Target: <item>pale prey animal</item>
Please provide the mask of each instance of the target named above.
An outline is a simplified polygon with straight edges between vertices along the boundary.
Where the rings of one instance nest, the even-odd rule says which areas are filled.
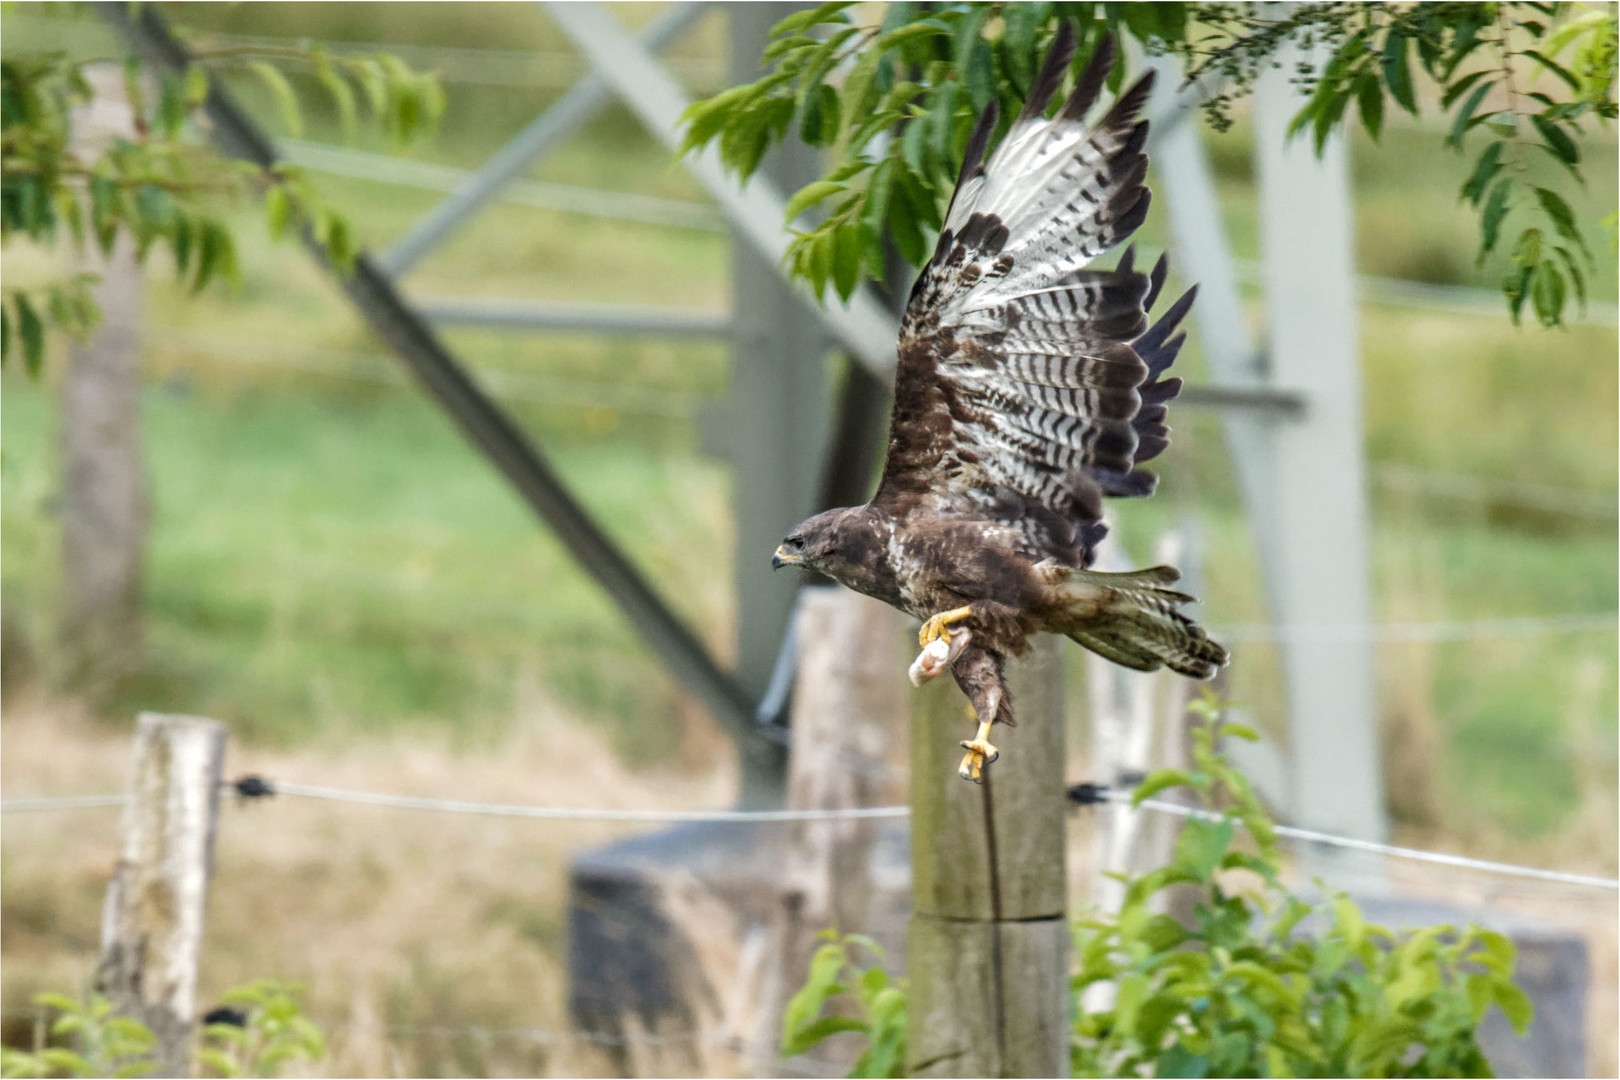
[[[1092,259],[1129,237],[1147,215],[1145,121],[1136,118],[1152,87],[1151,73],[1123,92],[1094,124],[1086,123],[1113,63],[1113,42],[1104,39],[1055,116],[1044,116],[1076,53],[1073,26],[1062,26],[1023,109],[988,162],[982,160],[998,118],[993,103],[976,125],[935,252],[913,288],[900,332],[894,403],[886,464],[875,496],[864,506],[824,511],[790,530],[772,563],[807,567],[924,620],[914,682],[950,668],[980,720],[959,772],[977,783],[998,752],[988,741],[991,724],[1015,722],[1003,675],[1004,658],[1023,654],[1032,633],[1058,632],[1114,662],[1145,672],[1165,666],[1194,678],[1210,678],[1227,659],[1227,652],[1178,609],[1193,598],[1171,588],[1179,573],[1167,565],[1125,574],[1087,570],[1104,533],[1102,497],[1151,495],[1157,478],[1138,466],[1167,447],[1166,404],[1180,389],[1181,379],[1163,377],[1186,336],[1175,332],[1194,299],[1190,290],[1150,325],[1148,317],[1165,279],[1165,260],[1141,273],[1128,249],[1111,270],[1086,268]]]

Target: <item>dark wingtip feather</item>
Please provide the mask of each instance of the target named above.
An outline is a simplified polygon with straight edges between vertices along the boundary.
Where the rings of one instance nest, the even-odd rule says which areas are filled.
[[[1114,64],[1115,44],[1112,34],[1105,34],[1098,43],[1089,62],[1059,114],[1059,119],[1081,121],[1095,102]]]
[[[1143,311],[1150,311],[1154,305],[1166,280],[1168,263],[1166,254],[1162,254],[1156,262],[1150,274],[1150,286],[1149,291],[1143,303]]]
[[[1139,393],[1145,410],[1155,407],[1161,407],[1178,395],[1183,386],[1183,380],[1178,376],[1163,380],[1154,381],[1140,388]],[[1163,417],[1158,417],[1154,414],[1144,412],[1151,422],[1162,421]]]
[[[992,99],[982,113],[971,135],[965,150],[963,166],[958,184],[977,171],[982,170],[985,153],[991,136],[999,119],[999,101]]]
[[[1076,34],[1073,22],[1065,20],[1061,24],[1045,61],[1031,88],[1024,106],[1018,115],[1017,120],[1023,121],[1035,118],[1042,114],[1061,83],[1074,54],[1076,45]]]
[[[1099,125],[1103,129],[1118,127],[1130,122],[1146,103],[1151,94],[1156,77],[1156,72],[1150,69],[1129,88],[1117,98]]]
[[[1190,309],[1197,295],[1198,286],[1194,285],[1187,290],[1149,329],[1142,337],[1133,342],[1133,346],[1139,354],[1156,351],[1175,330]]]
[[[1131,207],[1113,221],[1109,226],[1112,231],[1112,237],[1115,242],[1133,233],[1144,221],[1151,203],[1151,192],[1145,188],[1141,188],[1139,197]]]
[[[989,140],[999,119],[999,103],[993,99],[981,114],[967,144],[961,169],[947,209],[947,219],[964,184],[984,171],[984,159]]]

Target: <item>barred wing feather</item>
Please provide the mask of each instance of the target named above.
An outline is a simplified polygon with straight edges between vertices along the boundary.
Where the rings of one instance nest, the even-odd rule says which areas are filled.
[[[1175,330],[1193,300],[1190,292],[1150,327],[1147,316],[1165,279],[1163,259],[1147,274],[1137,269],[1130,249],[1112,270],[1088,269],[1089,261],[1129,237],[1148,212],[1146,122],[1136,118],[1151,89],[1151,73],[1122,93],[1094,125],[1085,124],[1112,64],[1112,42],[1104,40],[1059,112],[1049,120],[1043,116],[1074,55],[1073,28],[1065,24],[1020,114],[989,161],[982,160],[997,119],[993,104],[976,126],[935,253],[914,288],[902,326],[889,455],[876,501],[923,500],[936,511],[1018,521],[1033,555],[1080,563],[1101,535],[1101,495],[1149,495],[1157,481],[1138,466],[1167,446],[1166,403],[1180,389],[1180,379],[1160,379],[1185,338]]]

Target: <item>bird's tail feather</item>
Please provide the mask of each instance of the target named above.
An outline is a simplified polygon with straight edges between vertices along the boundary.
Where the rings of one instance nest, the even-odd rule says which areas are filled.
[[[1071,618],[1062,622],[1061,631],[1079,644],[1116,663],[1140,671],[1154,671],[1165,665],[1179,673],[1196,679],[1209,679],[1229,660],[1227,651],[1178,608],[1195,600],[1192,596],[1169,587],[1180,578],[1173,567],[1162,566],[1122,573],[1064,569],[1062,589],[1069,595]]]

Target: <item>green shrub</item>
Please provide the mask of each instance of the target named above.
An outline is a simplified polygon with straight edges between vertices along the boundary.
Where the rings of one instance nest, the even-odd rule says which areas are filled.
[[[1283,887],[1273,824],[1247,781],[1217,750],[1220,737],[1255,738],[1252,730],[1220,722],[1220,707],[1210,697],[1194,706],[1207,721],[1194,730],[1194,770],[1154,772],[1137,788],[1136,800],[1179,785],[1194,792],[1204,813],[1187,821],[1170,864],[1129,880],[1119,913],[1094,913],[1075,922],[1078,971],[1072,980],[1071,1072],[1077,1076],[1457,1077],[1493,1075],[1476,1039],[1477,1026],[1495,1003],[1522,1034],[1533,1017],[1531,1002],[1513,980],[1515,949],[1506,936],[1477,927],[1440,925],[1400,932],[1367,923],[1355,902],[1342,892],[1313,904]],[[819,948],[808,981],[785,1015],[783,1054],[791,1057],[838,1031],[864,1031],[873,1042],[850,1076],[898,1076],[904,1064],[904,983],[893,983],[880,965],[858,968],[849,949],[863,940],[845,937]],[[1152,908],[1154,897],[1175,885],[1191,893],[1188,926]],[[820,1013],[851,985],[865,1018],[858,1021]],[[1107,1004],[1081,1009],[1082,995],[1095,986]],[[1249,841],[1236,847],[1240,824]]]
[[[99,994],[82,1003],[62,994],[46,993],[35,996],[37,1005],[58,1012],[49,1027],[53,1037],[72,1041],[75,1048],[45,1047],[34,1053],[0,1048],[0,1077],[136,1077],[149,1075],[156,1069],[154,1033],[136,1019],[115,1015],[111,1003]],[[302,1014],[298,999],[300,987],[271,980],[259,980],[225,994],[225,1004],[239,1006],[245,1022],[208,1024],[195,1051],[195,1061],[212,1075],[227,1077],[274,1077],[283,1064],[299,1059],[314,1062],[325,1056],[325,1042],[317,1028]]]
[[[885,957],[882,948],[869,938],[855,934],[840,936],[834,931],[823,931],[820,936],[828,940],[813,955],[806,984],[790,1000],[784,1012],[784,1034],[781,1052],[785,1058],[804,1052],[829,1036],[844,1031],[862,1032],[869,1045],[853,1066],[851,1077],[898,1077],[903,1075],[907,1018],[907,991],[905,979],[892,980],[883,965]],[[851,996],[859,1016],[821,1015],[828,1001],[840,995]],[[857,947],[875,957],[873,963],[863,967],[855,961]]]

